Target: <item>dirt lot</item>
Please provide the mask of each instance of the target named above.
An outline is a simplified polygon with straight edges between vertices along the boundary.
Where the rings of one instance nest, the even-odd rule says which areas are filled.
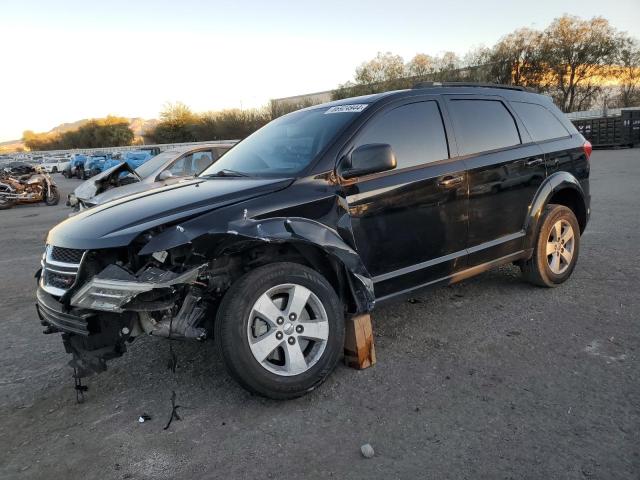
[[[43,335],[34,310],[34,278],[47,230],[67,215],[67,207],[22,207],[0,213],[0,269],[2,273],[0,338],[0,478],[135,478],[441,478],[640,479],[640,150],[594,151],[592,174],[592,220],[583,239],[580,261],[570,282],[552,291],[523,284],[515,267],[505,267],[452,287],[435,289],[409,301],[375,311],[378,366],[362,372],[341,366],[320,389],[301,399],[287,402],[270,401],[247,394],[228,377],[212,344],[176,344],[179,366],[175,377],[167,371],[168,344],[159,339],[145,338],[133,344],[126,356],[111,363],[109,372],[90,379],[86,403],[76,405],[67,358],[58,335]],[[176,391],[182,419],[163,430],[169,415],[171,390]],[[363,459],[358,448],[369,441],[375,449],[375,458]],[[63,190],[69,191],[77,182],[57,177]],[[146,423],[136,421],[145,412],[153,418]]]

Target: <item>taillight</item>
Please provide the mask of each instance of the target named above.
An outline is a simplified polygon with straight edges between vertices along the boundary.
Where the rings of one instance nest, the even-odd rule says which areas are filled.
[[[592,152],[592,146],[590,142],[589,141],[585,141],[583,145],[583,149],[588,161],[590,158],[590,156]]]

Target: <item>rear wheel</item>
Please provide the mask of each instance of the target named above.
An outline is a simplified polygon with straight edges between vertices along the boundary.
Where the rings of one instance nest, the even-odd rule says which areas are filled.
[[[225,295],[218,312],[215,328],[215,338],[229,372],[242,386],[255,393],[275,399],[284,399],[298,397],[312,390],[323,382],[335,367],[343,351],[344,337],[344,316],[341,301],[326,279],[308,267],[293,263],[275,263],[258,268],[248,273],[236,282]]]
[[[58,171],[57,167],[54,166],[52,169],[52,173],[57,173]]]
[[[571,275],[575,267],[578,258],[580,243],[580,231],[578,222],[573,211],[562,205],[551,204],[546,207],[540,220],[540,225],[535,244],[532,258],[522,263],[521,268],[525,279],[534,284],[547,287],[554,287],[566,281]]]

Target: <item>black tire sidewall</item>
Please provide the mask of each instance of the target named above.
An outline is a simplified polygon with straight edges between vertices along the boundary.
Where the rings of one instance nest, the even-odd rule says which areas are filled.
[[[218,311],[215,328],[216,342],[228,370],[239,383],[251,391],[275,399],[293,398],[304,394],[314,389],[330,374],[342,354],[344,342],[344,316],[341,302],[332,287],[321,275],[305,266],[293,263],[275,263],[258,268],[248,273],[236,282],[225,295]],[[281,376],[268,371],[257,362],[252,354],[247,336],[247,326],[252,307],[259,297],[271,287],[286,283],[295,283],[310,289],[319,299],[326,311],[329,323],[329,337],[322,356],[313,367],[301,374],[293,376]]]
[[[578,222],[573,212],[567,207],[560,205],[548,205],[546,214],[543,219],[536,246],[536,260],[540,275],[546,284],[553,285],[558,285],[564,282],[570,277],[574,270],[579,256],[580,246],[580,230]],[[546,253],[546,246],[552,226],[561,219],[566,221],[571,225],[574,232],[574,250],[571,262],[568,268],[562,274],[556,274],[552,272],[548,264]]]

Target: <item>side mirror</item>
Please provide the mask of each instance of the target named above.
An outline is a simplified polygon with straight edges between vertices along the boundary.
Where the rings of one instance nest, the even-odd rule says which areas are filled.
[[[161,181],[171,178],[173,176],[170,170],[163,170],[158,176],[158,180]]]
[[[357,148],[348,156],[343,158],[339,168],[339,172],[342,178],[348,179],[375,173],[383,172],[394,169],[397,164],[395,156],[390,145],[386,144],[367,144]]]

